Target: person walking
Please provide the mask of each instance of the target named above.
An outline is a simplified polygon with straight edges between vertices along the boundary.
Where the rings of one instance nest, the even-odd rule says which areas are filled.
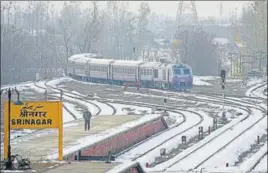
[[[90,129],[91,116],[92,116],[91,112],[90,111],[86,109],[83,114],[84,119],[85,123],[85,131]]]

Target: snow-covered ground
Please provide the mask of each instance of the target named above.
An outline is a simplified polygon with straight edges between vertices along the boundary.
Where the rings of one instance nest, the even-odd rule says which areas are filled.
[[[267,89],[267,82],[266,84],[260,83],[262,84],[259,84],[250,88],[248,91],[247,89],[246,96],[253,96],[258,97],[263,99],[267,99],[267,95],[264,94],[264,90]],[[256,89],[257,88],[259,89]]]
[[[202,165],[202,167],[211,168],[216,167],[222,167],[226,162],[227,164],[227,161],[230,166],[234,166],[235,162],[238,161],[238,156],[242,153],[250,149],[251,145],[256,143],[257,137],[257,135],[262,135],[266,133],[267,123],[267,117],[262,120],[255,126],[249,131],[237,138],[234,142],[229,145],[223,150],[213,157],[212,157],[206,162]]]
[[[193,76],[193,85],[200,86],[209,86],[213,85],[208,82],[205,81],[211,80],[215,80],[216,77],[210,76]]]
[[[153,168],[148,168],[148,170],[153,171],[160,171],[173,165],[174,165],[172,170],[187,170],[191,168],[204,157],[208,154],[214,151],[221,145],[223,145],[226,140],[226,136],[228,137],[227,139],[230,138],[230,134],[234,131],[230,130],[231,133],[227,133],[224,135],[225,137],[221,137],[222,140],[213,140],[212,143],[214,142],[214,145],[207,145],[203,146],[207,149],[202,149],[198,151],[198,150],[194,152],[194,150],[195,150],[209,141],[220,134],[227,129],[237,124],[239,124],[239,122],[247,117],[247,115],[241,115],[241,116],[235,119],[229,123],[217,130],[212,132],[211,134],[201,141],[189,148],[183,151],[178,155],[177,155],[171,159],[158,165]],[[192,152],[192,154],[185,158],[186,159],[181,161],[177,164],[176,164],[178,160],[182,159],[183,158],[187,155]],[[184,161],[184,163],[181,162]]]
[[[197,135],[198,135],[198,127],[189,129],[189,128],[194,126],[200,122],[201,118],[196,114],[190,112],[184,111],[180,111],[187,117],[186,122],[181,125],[170,130],[150,140],[136,147],[119,157],[119,160],[127,160],[135,158],[140,155],[154,147],[158,146],[158,147],[154,149],[137,160],[143,165],[147,163],[151,163],[155,161],[155,158],[160,156],[160,149],[165,147],[166,151],[166,152],[170,152],[173,148],[177,148],[178,146],[181,142],[181,137],[184,135],[189,139]],[[203,121],[199,125],[207,128],[207,127],[212,125],[212,121],[211,117],[210,117],[204,113],[200,112],[203,117]],[[162,143],[164,144],[157,146]],[[165,140],[167,142],[163,143]],[[171,139],[167,141],[166,140],[168,139]]]
[[[197,147],[203,143],[210,140],[213,136],[214,135],[210,135],[206,138],[187,150],[183,151],[176,160],[175,164],[174,165],[170,165],[171,167],[167,170],[180,170],[178,169],[188,170],[196,167],[197,166],[204,160],[216,152],[222,147],[224,147],[227,143],[231,141],[238,135],[258,120],[262,115],[260,112],[255,112],[254,116],[250,116],[245,120],[239,123],[235,126],[234,126],[230,129],[219,136],[214,140],[205,145],[200,149],[197,150],[188,156],[188,157],[184,158],[182,158],[190,152],[188,151]],[[221,167],[225,167],[225,165],[226,161],[222,160],[217,160],[217,165],[220,165]],[[215,134],[220,131],[223,129],[220,129],[215,132]],[[230,123],[225,126],[227,126],[232,123]],[[203,167],[202,164],[201,167]],[[179,162],[177,161],[180,160]]]
[[[252,156],[242,163],[239,167],[241,170],[245,170],[246,171],[252,169],[259,160],[261,158],[265,155],[267,156],[267,145],[268,143],[266,142],[265,142],[261,149]],[[267,161],[266,164],[266,169],[263,169],[261,170],[267,172]]]
[[[76,107],[74,106],[76,105],[67,102],[63,102],[63,103],[73,114],[78,115],[82,114],[81,110],[80,110]],[[63,109],[63,123],[69,122],[75,120],[73,116],[64,108]]]
[[[263,83],[264,79],[262,78],[251,78],[247,80],[247,86],[249,87],[253,86],[257,84]]]
[[[180,169],[187,170],[194,167],[203,160],[211,155],[225,145],[241,132],[256,121],[262,116],[261,112],[255,109],[251,109],[253,114],[247,119],[239,123],[246,115],[245,111],[238,110],[244,114],[234,119],[228,124],[213,132],[204,139],[183,151],[178,155],[167,161],[152,168],[147,168],[147,170],[152,171],[162,170],[171,166],[168,170],[172,171]],[[160,156],[159,149],[165,148],[168,152],[180,144],[182,135],[186,135],[188,139],[198,134],[198,127],[182,132],[186,129],[198,123],[200,119],[197,115],[186,111],[182,111],[185,115],[187,119],[184,123],[177,127],[156,137],[151,139],[144,143],[132,149],[120,156],[117,161],[122,161],[126,164],[131,163],[130,160],[148,151],[153,147],[158,145],[162,142],[178,133],[184,132],[168,142],[164,143],[137,160],[144,166],[147,163],[152,163],[156,157]],[[224,170],[226,160],[228,160],[229,165],[233,166],[239,154],[248,150],[255,141],[256,136],[265,133],[267,117],[249,131],[245,133],[201,165],[200,167],[204,167],[213,169]],[[64,102],[64,105],[80,119],[82,117],[81,110],[74,105],[79,105],[87,108],[91,110],[93,114],[97,114],[98,108],[94,104],[98,105],[101,109],[101,115],[111,114],[114,110],[106,104],[95,100],[88,103],[80,99],[70,98],[76,94],[82,97],[87,97],[75,91],[72,91],[73,94],[64,93],[63,99],[71,102]],[[125,124],[112,130],[110,129],[98,135],[84,138],[78,140],[76,145],[64,149],[64,154],[70,153],[78,148],[91,144],[110,135],[131,127],[136,123],[153,118],[159,115],[146,115],[137,121]],[[117,109],[117,115],[125,115],[131,112],[135,114],[146,114],[151,113],[151,109],[137,106],[133,106],[109,103]],[[246,170],[248,166],[253,164],[263,153],[267,152],[267,147],[262,149],[245,161],[236,169]],[[212,86],[210,82],[218,77],[202,76],[194,76],[194,85]],[[37,88],[32,81],[21,84],[11,86],[20,90],[32,89],[40,93],[44,93],[44,89]],[[205,112],[198,110],[204,118],[200,125],[206,129],[209,125],[212,125],[212,118],[208,116]],[[248,85],[253,87],[247,91],[246,95],[252,94],[252,90],[263,83],[263,79],[254,80],[248,81]],[[54,79],[46,83],[55,87],[62,82],[72,80],[69,76],[64,78]],[[267,156],[258,165],[255,170],[267,171]],[[188,94],[180,93],[177,95],[191,95],[198,99],[205,99],[211,102],[218,99],[210,97],[200,96],[193,94]],[[216,136],[233,125],[233,127],[204,146],[199,150],[193,151]],[[75,119],[65,110],[63,110],[64,120],[65,123]],[[16,136],[31,133],[31,129],[10,134],[12,139]],[[178,118],[174,126],[182,121],[182,117],[175,114],[171,113],[170,117],[174,119]],[[254,94],[261,97],[263,87],[254,92]],[[45,88],[45,81],[41,81],[36,84]],[[139,94],[140,96],[163,97],[146,94]],[[70,126],[76,126],[76,123],[64,124],[65,127]],[[59,91],[52,89],[57,92],[52,95],[60,96]],[[49,158],[55,158],[58,156],[56,152],[55,155],[49,156]],[[237,109],[227,105],[225,109]],[[127,95],[139,93],[123,92]],[[1,89],[6,89],[10,86],[1,86]],[[183,157],[191,152],[193,153],[187,157],[183,159]],[[164,92],[169,95],[169,91],[158,91],[159,92]],[[217,104],[208,103],[209,106],[214,106]],[[253,105],[243,103],[245,107]],[[237,100],[232,103],[239,103],[239,98]],[[176,100],[182,100],[184,99],[170,98]],[[173,164],[179,160],[178,164]],[[192,101],[188,101],[190,105]],[[236,81],[228,81],[231,82],[238,82]],[[90,83],[80,82],[86,84]],[[197,109],[192,110],[197,111]]]
[[[259,171],[259,172],[263,171],[263,172],[267,171],[267,165],[268,167],[267,163],[268,165],[267,158],[268,157],[266,154],[261,161],[259,163],[254,169],[253,171]]]

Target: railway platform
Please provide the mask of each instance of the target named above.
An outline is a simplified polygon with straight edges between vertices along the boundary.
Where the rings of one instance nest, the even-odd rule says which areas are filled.
[[[91,172],[94,173],[104,173],[108,171],[116,166],[120,164],[121,163],[112,162],[114,163],[97,162],[93,162],[81,161],[79,162],[72,162],[69,164],[67,163],[57,167],[44,171],[44,173],[74,173],[72,172],[79,173]]]
[[[23,157],[30,158],[31,161],[39,161],[46,160],[48,156],[52,155],[58,152],[58,129],[47,129],[45,130],[39,130],[31,134],[24,136],[11,140],[11,150],[13,155],[18,154]],[[97,116],[92,119],[91,126],[93,127],[88,131],[84,131],[84,121],[80,119],[80,120],[73,121],[69,123],[64,124],[63,133],[63,151],[67,147],[73,146],[77,145],[79,139],[85,137],[100,133],[104,131],[121,125],[128,122],[136,120],[140,118],[140,116],[128,115],[104,115],[100,116]],[[1,145],[1,156],[3,156],[3,142]]]

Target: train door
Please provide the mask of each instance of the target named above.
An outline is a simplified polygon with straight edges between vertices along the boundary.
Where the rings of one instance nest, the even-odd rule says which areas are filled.
[[[168,69],[167,74],[168,72],[167,76],[168,86],[169,89],[171,85],[170,83],[170,79],[171,75],[170,73],[170,69]]]
[[[157,69],[153,69],[153,76],[154,80],[159,78],[159,72],[158,74],[159,70]]]
[[[111,61],[108,66],[107,72],[108,74],[108,79],[111,80],[113,79],[113,68],[112,63],[114,63],[114,61]]]

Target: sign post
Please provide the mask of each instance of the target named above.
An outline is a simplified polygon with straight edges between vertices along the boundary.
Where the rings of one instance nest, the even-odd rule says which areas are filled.
[[[62,105],[62,101],[25,101],[23,105],[17,105],[11,104],[10,115],[10,121],[8,115],[8,104],[6,100],[4,103],[4,117],[5,122],[4,125],[5,139],[9,139],[10,136],[8,128],[13,129],[39,129],[54,128],[58,128],[59,132],[59,147],[58,151],[59,155],[59,160],[63,160],[63,134]],[[4,139],[4,158],[6,159],[8,156],[8,141]]]

